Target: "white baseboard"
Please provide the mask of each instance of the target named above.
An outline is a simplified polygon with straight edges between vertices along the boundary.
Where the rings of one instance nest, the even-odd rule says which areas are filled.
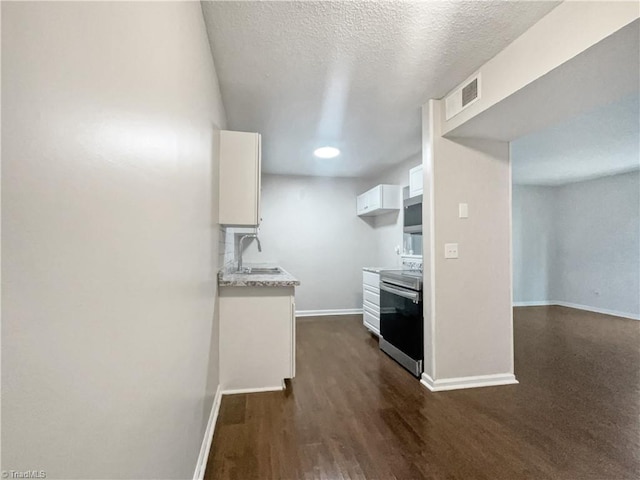
[[[561,301],[555,301],[549,300],[551,301],[521,302],[513,302],[513,307],[542,306],[561,306],[571,308],[603,314],[635,320],[640,320],[640,315],[632,313],[600,308]]]
[[[196,466],[193,476],[193,480],[203,480],[213,438],[217,419],[220,410],[222,395],[241,393],[251,393],[273,391],[280,391],[284,389],[284,384],[283,386],[246,389],[234,389],[222,390],[222,386],[218,385],[212,406]]]
[[[513,302],[513,307],[520,307],[539,306],[549,306],[557,304],[555,303],[557,302],[549,301],[530,301],[526,302]]]
[[[420,383],[433,392],[482,387],[514,384],[518,383],[514,374],[507,373],[503,374],[484,375],[478,376],[447,378],[434,380],[427,374],[423,372]]]
[[[211,410],[207,426],[200,451],[193,477],[194,480],[203,480],[207,463],[212,442],[217,418],[219,413],[221,403],[222,391],[221,386],[218,385]]]
[[[362,308],[357,308],[355,309],[337,309],[315,310],[300,310],[296,311],[296,317],[322,316],[350,315],[357,314],[362,314]]]
[[[254,388],[229,389],[222,390],[222,395],[240,394],[265,392],[280,391],[284,390],[284,385],[279,386],[274,386]]]
[[[567,302],[559,301],[554,302],[555,305],[567,307],[582,310],[614,316],[619,317],[636,320],[640,320],[640,315],[628,312],[624,312],[613,310],[605,309],[577,304]]]

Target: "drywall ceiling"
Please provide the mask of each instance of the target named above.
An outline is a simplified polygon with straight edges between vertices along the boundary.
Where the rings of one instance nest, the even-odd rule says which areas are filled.
[[[344,176],[371,175],[421,152],[420,106],[429,98],[440,98],[555,7],[559,2],[454,1],[446,2],[371,2],[367,1],[275,2],[203,2],[203,9],[230,129],[263,133],[263,169],[269,173]],[[311,152],[322,145],[337,145],[343,152],[337,159],[317,160]]]
[[[562,123],[518,139],[511,143],[512,175],[515,184],[545,185],[556,185],[630,171],[640,168],[640,96],[635,94],[570,119]]]

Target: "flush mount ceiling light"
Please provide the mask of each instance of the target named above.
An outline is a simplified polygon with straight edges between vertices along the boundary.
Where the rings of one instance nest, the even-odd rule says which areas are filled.
[[[340,154],[340,150],[338,148],[327,146],[318,148],[314,151],[314,155],[319,158],[333,158],[339,155]]]

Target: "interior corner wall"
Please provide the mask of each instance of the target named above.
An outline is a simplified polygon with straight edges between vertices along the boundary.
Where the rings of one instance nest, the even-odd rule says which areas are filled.
[[[376,245],[376,251],[372,266],[385,267],[399,267],[401,263],[400,253],[396,252],[396,247],[400,247],[401,253],[403,248],[403,210],[372,217],[371,222],[371,237]],[[417,154],[382,172],[366,182],[363,191],[381,184],[399,185],[404,188],[409,185],[409,170],[421,164],[421,155]]]
[[[514,305],[559,304],[633,318],[640,316],[640,174],[636,171],[557,186],[535,186],[513,185],[513,199]]]
[[[192,478],[218,382],[218,334],[215,309],[217,258],[217,129],[225,127],[225,116],[199,2],[2,2],[2,471],[43,470],[49,479]]]
[[[298,311],[339,310],[362,309],[362,266],[393,267],[400,265],[400,257],[395,251],[396,246],[402,246],[403,236],[402,211],[371,217],[359,217],[356,213],[356,196],[381,183],[407,186],[409,182],[409,169],[422,163],[419,154],[371,178],[310,177],[304,176],[263,174],[261,205],[263,220],[259,233],[264,252],[258,252],[255,241],[246,245],[243,258],[246,263],[277,263],[301,280],[301,286],[296,288],[296,306]],[[237,248],[233,228],[226,228],[220,239],[221,252],[226,252],[226,259],[220,261],[228,265],[232,258],[237,260]]]
[[[555,270],[556,234],[554,211],[556,203],[556,188],[549,186],[513,185],[512,203],[513,247],[513,301],[515,306],[525,306],[546,304],[554,298],[553,293],[556,283],[552,272]]]
[[[259,234],[262,245],[262,252],[258,252],[255,240],[247,245],[243,258],[246,263],[272,263],[280,265],[300,280],[301,285],[295,289],[297,311],[334,310],[362,309],[362,267],[375,265],[376,244],[372,239],[372,219],[358,217],[356,213],[356,196],[363,191],[362,180],[353,178],[299,176],[264,174],[262,178],[261,210],[263,219]]]
[[[582,182],[572,183],[558,187],[556,197],[557,269],[554,275],[557,285],[553,298],[570,305],[582,306],[640,319],[640,174],[636,171]]]
[[[505,142],[469,139],[449,139],[442,136],[443,114],[443,101],[432,101],[431,123],[432,127],[430,170],[432,174],[433,244],[427,245],[432,251],[433,283],[432,288],[434,344],[435,348],[434,380],[440,379],[513,373],[513,342],[511,294],[511,183],[509,144]],[[457,243],[459,247],[459,259],[444,259],[444,249],[446,243]],[[458,203],[468,203],[469,217],[465,219],[458,218]]]

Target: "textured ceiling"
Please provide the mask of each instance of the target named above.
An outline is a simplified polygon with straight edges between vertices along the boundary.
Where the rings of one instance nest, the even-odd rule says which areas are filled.
[[[515,140],[511,144],[512,172],[514,184],[556,185],[634,170],[640,168],[640,97],[636,94],[573,118],[560,124]]]
[[[265,172],[308,175],[359,176],[370,175],[421,152],[420,106],[429,98],[440,98],[550,11],[558,2],[451,1],[447,2],[373,2],[361,1],[331,2],[202,2],[230,129],[261,132],[263,136],[263,163]],[[343,152],[337,159],[316,159],[311,152],[321,145],[337,145]]]

